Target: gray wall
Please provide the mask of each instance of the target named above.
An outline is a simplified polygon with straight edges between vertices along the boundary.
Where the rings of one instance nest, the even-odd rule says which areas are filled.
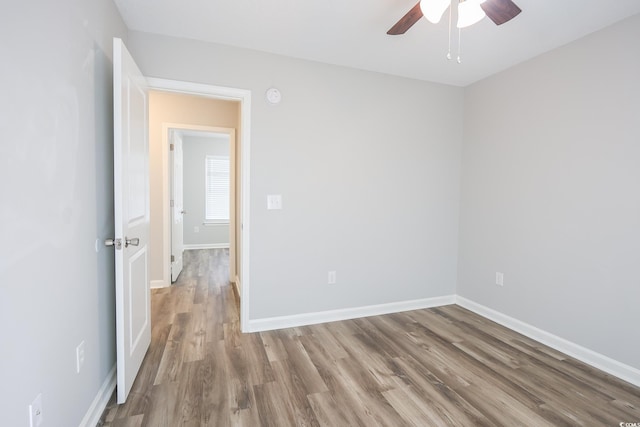
[[[462,132],[460,121],[463,108],[463,89],[194,41],[130,32],[130,48],[145,75],[248,89],[252,90],[251,166],[250,319],[263,318],[362,306],[454,294],[456,287],[460,158]],[[272,85],[282,90],[283,102],[274,108],[264,101],[264,92]],[[266,211],[266,195],[283,194],[283,211]],[[327,286],[327,270],[337,270],[338,284]]]
[[[640,16],[619,24],[465,89],[449,87],[203,43],[133,33],[127,44],[146,75],[252,89],[251,252],[251,319],[453,294],[459,294],[640,369],[637,327],[640,322],[640,198],[639,56]],[[42,391],[47,426],[77,426],[115,362],[113,252],[93,244],[113,234],[111,37],[128,33],[110,0],[13,2],[0,16],[2,43],[0,127],[4,140],[0,150],[3,243],[0,247],[0,324],[4,325],[0,358],[0,410],[3,425],[27,426],[27,405]],[[273,84],[282,90],[284,101],[276,108],[263,103],[263,92]],[[86,359],[82,374],[75,374],[75,346],[85,339]],[[266,194],[283,193],[284,211],[266,211]],[[338,285],[326,286],[326,271],[338,270]],[[494,271],[505,272],[505,287],[494,286]],[[461,199],[461,235],[458,257],[458,204]],[[460,199],[459,182],[461,157],[465,168]],[[463,100],[465,145],[461,156]]]
[[[209,245],[220,247],[229,246],[229,224],[211,224],[203,225],[205,213],[205,159],[207,155],[226,156],[230,155],[229,135],[206,137],[198,137],[185,135],[183,139],[184,169],[184,206],[187,213],[184,217],[184,245]],[[194,227],[198,227],[199,232],[194,232]]]
[[[636,368],[640,368],[640,199],[640,51],[640,15],[468,87],[465,91],[465,113],[458,294]],[[495,271],[504,272],[504,287],[495,286]]]
[[[99,244],[96,252],[95,243],[113,235],[113,191],[112,36],[126,37],[127,31],[111,0],[83,1],[75,0],[29,0],[5,5],[0,16],[0,58],[0,132],[4,139],[0,146],[0,186],[2,237],[0,248],[0,323],[3,327],[0,355],[0,425],[21,427],[28,425],[28,406],[38,393],[42,393],[45,424],[49,426],[78,426],[115,362],[114,269],[113,252]],[[80,375],[75,372],[75,348],[83,339],[86,344],[84,368]]]

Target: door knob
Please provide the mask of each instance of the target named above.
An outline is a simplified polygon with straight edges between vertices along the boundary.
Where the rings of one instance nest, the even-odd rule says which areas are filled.
[[[138,246],[139,244],[139,238],[132,238],[130,239],[125,236],[125,248],[129,246],[129,245],[134,246]]]
[[[183,210],[179,212],[182,214],[187,214],[187,211]]]
[[[122,247],[122,239],[118,238],[109,238],[104,241],[105,246],[113,246],[116,248],[114,249],[120,250]]]

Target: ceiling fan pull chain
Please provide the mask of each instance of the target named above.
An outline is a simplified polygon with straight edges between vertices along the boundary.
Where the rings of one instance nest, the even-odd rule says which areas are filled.
[[[457,61],[460,65],[461,63],[461,29],[459,29],[458,40],[458,52]]]
[[[451,44],[452,24],[452,8],[450,5],[449,10],[449,30],[448,37],[449,35],[448,46],[448,52],[446,56],[448,60],[452,60],[451,51]]]

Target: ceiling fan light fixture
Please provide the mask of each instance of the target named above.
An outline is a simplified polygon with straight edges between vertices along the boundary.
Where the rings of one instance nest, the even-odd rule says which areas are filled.
[[[479,5],[485,1],[483,0],[468,0],[464,1],[461,1],[458,6],[458,15],[457,28],[464,28],[472,25],[478,22],[483,19],[486,15],[484,11]]]
[[[450,0],[420,0],[420,8],[424,17],[432,23],[437,24],[441,19],[445,11],[451,4]]]

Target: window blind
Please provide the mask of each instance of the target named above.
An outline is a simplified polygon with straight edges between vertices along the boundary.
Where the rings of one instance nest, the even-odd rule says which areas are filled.
[[[205,185],[206,189],[205,221],[212,222],[229,222],[230,176],[230,162],[228,156],[206,156],[205,163],[205,169],[206,181]]]

